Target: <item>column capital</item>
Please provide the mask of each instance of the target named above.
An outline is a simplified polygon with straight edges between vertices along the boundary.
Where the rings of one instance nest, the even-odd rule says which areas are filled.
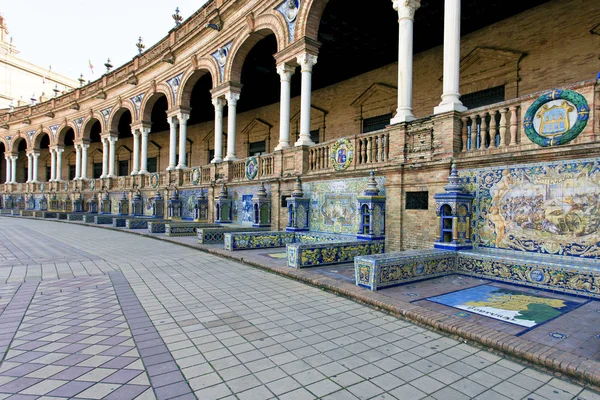
[[[151,122],[144,121],[133,124],[130,124],[130,126],[133,133],[134,130],[138,130],[140,131],[145,128],[146,128],[150,129],[152,124]]]
[[[40,151],[38,150],[27,150],[27,156],[32,156],[39,157],[40,153]]]
[[[414,16],[417,9],[420,8],[420,1],[412,0],[393,0],[393,8],[398,12],[399,20],[406,19],[414,20]]]
[[[64,146],[60,145],[54,145],[56,146],[51,146],[48,148],[52,151],[56,151],[54,152],[60,151],[60,152],[64,151]]]
[[[220,108],[224,107],[226,103],[225,99],[219,96],[217,97],[213,97],[211,101],[213,105],[215,108],[220,107]]]
[[[240,93],[236,91],[229,91],[225,94],[225,98],[226,100],[228,105],[233,105],[233,106],[237,105],[237,101],[238,101],[240,97]]]
[[[235,92],[240,93],[243,86],[240,82],[228,81],[210,90],[210,92],[213,98],[220,97],[226,97],[228,92]]]
[[[179,120],[180,124],[186,124],[190,117],[190,113],[188,112],[180,112],[177,116]]]
[[[297,56],[297,61],[301,68],[302,73],[303,72],[312,72],[312,68],[317,62],[318,57],[315,55],[307,53],[304,53]]]
[[[151,129],[149,126],[145,126],[141,128],[141,132],[142,136],[147,135],[150,133]]]
[[[281,63],[283,64],[279,64],[276,68],[277,72],[280,76],[281,81],[285,81],[288,82],[291,80],[291,76],[293,75],[295,71],[295,67],[291,66],[290,65],[286,63]]]
[[[168,124],[172,127],[173,126],[177,127],[177,126],[179,122],[177,115],[171,115],[167,117],[167,120]]]
[[[101,135],[101,139],[105,139],[112,140],[114,137],[115,141],[118,137],[118,132],[114,131],[110,131],[107,133],[102,133]]]

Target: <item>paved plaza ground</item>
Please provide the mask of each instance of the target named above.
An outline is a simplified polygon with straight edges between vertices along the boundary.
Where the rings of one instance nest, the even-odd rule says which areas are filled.
[[[0,399],[71,398],[102,399],[165,399],[170,398],[227,399],[396,399],[600,399],[597,392],[397,318],[341,296],[225,258],[164,241],[75,224],[0,217],[0,346],[3,356],[0,368]],[[331,279],[343,279],[343,272]]]

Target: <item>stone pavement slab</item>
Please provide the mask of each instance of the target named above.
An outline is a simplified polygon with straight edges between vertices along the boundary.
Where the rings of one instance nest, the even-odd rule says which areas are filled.
[[[594,391],[449,337],[332,293],[250,267],[231,260],[168,243],[112,231],[56,222],[0,218],[0,229],[37,231],[35,241],[50,237],[57,246],[77,244],[90,258],[65,263],[60,259],[53,273],[27,279],[29,269],[37,266],[17,264],[0,268],[10,270],[0,288],[0,300],[10,308],[12,300],[23,287],[26,291],[13,303],[22,305],[7,316],[18,328],[2,331],[11,341],[0,368],[0,394],[38,397],[109,398],[197,398],[201,399],[320,398],[414,398],[533,398],[537,399],[594,398]]]

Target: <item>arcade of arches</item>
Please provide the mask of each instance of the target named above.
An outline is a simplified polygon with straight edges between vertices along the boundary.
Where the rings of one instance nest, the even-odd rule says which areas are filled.
[[[582,0],[491,1],[473,0],[374,0],[365,7],[354,6],[343,0],[268,0],[257,2],[211,0],[158,43],[96,81],[38,105],[0,111],[0,151],[5,159],[0,171],[5,192],[36,194],[81,192],[87,197],[140,190],[149,197],[157,190],[204,190],[212,203],[225,182],[239,199],[254,193],[263,181],[272,200],[272,227],[284,228],[286,211],[281,199],[290,196],[297,175],[308,185],[329,182],[333,197],[312,192],[315,213],[324,214],[323,219],[312,221],[315,229],[347,232],[355,228],[340,217],[325,216],[324,204],[359,195],[370,172],[374,171],[386,193],[386,245],[390,250],[429,246],[437,238],[433,194],[443,191],[451,161],[475,176],[479,169],[558,160],[565,162],[598,156],[600,88],[597,82],[600,15],[593,2]],[[586,100],[591,112],[584,129],[575,139],[560,146],[542,146],[530,140],[521,121],[539,93],[559,88],[577,92]],[[405,207],[414,192],[426,193],[422,210]],[[494,236],[493,224],[481,225],[480,240]],[[559,41],[555,29],[539,21],[556,21],[561,32]],[[250,157],[256,161],[257,172],[247,169]],[[343,159],[331,154],[342,147],[345,151]],[[220,23],[219,31],[206,26]]]

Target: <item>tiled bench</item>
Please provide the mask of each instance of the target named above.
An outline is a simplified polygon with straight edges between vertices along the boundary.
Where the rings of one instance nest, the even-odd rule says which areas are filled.
[[[67,220],[70,221],[83,221],[83,219],[84,215],[79,213],[80,214],[67,214]]]
[[[372,254],[378,254],[384,252],[384,240],[363,240],[355,239],[352,240],[310,243],[292,243],[287,245],[287,258],[289,267],[298,268],[303,268],[316,266],[352,262],[358,256],[362,256]]]
[[[65,212],[57,212],[56,215],[57,219],[60,220],[67,220],[69,214]]]
[[[56,219],[57,217],[57,213],[55,212],[48,211],[44,211],[42,214],[42,218],[52,219]]]
[[[198,244],[215,244],[224,243],[224,239],[225,233],[250,232],[263,231],[267,231],[271,228],[243,227],[237,227],[218,225],[218,226],[203,228],[198,228],[197,231]]]
[[[86,223],[95,223],[95,216],[96,218],[97,214],[84,214],[83,217],[83,222]]]
[[[456,252],[445,250],[430,249],[428,250],[412,250],[401,252],[395,252],[356,257],[354,261],[356,285],[374,290],[382,288],[394,286],[418,280],[428,279],[453,273],[455,269]]]
[[[12,210],[8,209],[4,209],[0,210],[0,215],[12,215]]]
[[[163,221],[149,221],[147,227],[149,233],[165,233],[165,224],[167,224]]]
[[[265,248],[269,248],[284,247],[288,244],[295,243],[312,243],[343,240],[345,239],[354,240],[355,238],[351,236],[347,236],[323,233],[301,232],[273,231],[268,231],[264,232],[253,232],[231,233],[225,233],[224,238],[224,248],[231,251],[238,250],[247,250]]]
[[[545,255],[516,251],[478,248],[474,250],[451,251],[439,250],[419,250],[358,257],[354,259],[356,284],[372,290],[455,273],[561,292],[595,298],[600,298],[600,264],[599,260],[563,256]]]
[[[98,215],[94,216],[94,223],[97,224],[112,224],[114,216],[109,214],[106,214],[102,215]]]
[[[198,222],[188,222],[170,221],[165,224],[165,232],[166,236],[174,237],[187,236],[196,236],[198,228],[209,227],[215,227],[220,225],[214,224]]]
[[[27,217],[34,217],[34,211],[32,210],[21,210],[20,212],[20,216]]]
[[[456,273],[523,285],[536,287],[536,288],[580,295],[588,297],[600,298],[600,261],[592,259],[529,253],[517,251],[482,249],[468,250],[459,251],[457,256]]]

